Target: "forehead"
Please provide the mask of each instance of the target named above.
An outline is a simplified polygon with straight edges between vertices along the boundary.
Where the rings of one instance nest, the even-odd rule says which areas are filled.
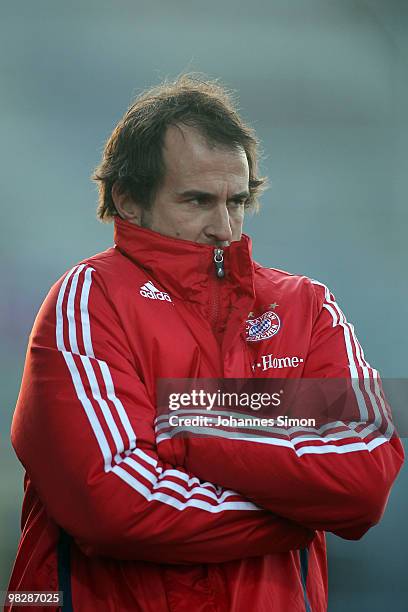
[[[249,174],[248,161],[243,147],[234,148],[216,144],[212,145],[198,129],[188,126],[170,126],[167,130],[164,141],[163,156],[166,169],[166,176],[165,181],[184,181],[201,179],[226,180],[242,184],[244,188],[248,186]]]

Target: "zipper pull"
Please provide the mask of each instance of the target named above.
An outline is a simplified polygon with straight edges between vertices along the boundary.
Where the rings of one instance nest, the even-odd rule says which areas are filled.
[[[216,272],[216,276],[219,278],[223,278],[225,275],[224,266],[223,249],[219,248],[215,248],[214,251],[214,261]]]

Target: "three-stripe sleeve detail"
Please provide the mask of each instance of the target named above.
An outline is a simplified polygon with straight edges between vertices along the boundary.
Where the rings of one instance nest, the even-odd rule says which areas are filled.
[[[137,437],[121,399],[117,396],[113,379],[108,363],[95,357],[92,339],[92,317],[88,306],[94,268],[86,264],[81,264],[71,269],[66,275],[60,287],[56,305],[56,344],[66,363],[78,398],[94,434],[102,457],[105,472],[114,474],[136,491],[149,502],[157,501],[180,510],[193,507],[212,513],[216,513],[228,510],[260,510],[257,506],[230,490],[221,491],[211,483],[203,482],[177,469],[161,469],[156,459],[137,446]],[[79,351],[78,340],[79,333],[82,337],[83,350]],[[75,306],[78,301],[79,290],[79,317],[75,315]],[[116,449],[114,453],[111,449],[111,445]],[[98,379],[103,381],[103,385],[99,384]]]
[[[370,434],[374,430],[380,429],[384,420],[388,426],[381,441],[387,441],[392,435],[394,427],[387,410],[382,392],[380,388],[378,371],[370,366],[365,359],[363,350],[355,334],[354,326],[346,320],[345,316],[331,295],[329,289],[319,281],[312,280],[312,283],[324,287],[325,299],[323,306],[332,316],[333,327],[341,326],[343,332],[353,390],[355,394],[359,409],[361,422],[370,421],[370,425],[358,435]],[[368,406],[375,416],[374,422],[368,417]],[[366,400],[361,389],[361,384],[368,399]]]

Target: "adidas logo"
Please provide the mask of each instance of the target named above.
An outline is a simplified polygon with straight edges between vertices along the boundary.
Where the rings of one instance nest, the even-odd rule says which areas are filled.
[[[172,301],[168,293],[160,291],[155,287],[151,281],[147,281],[140,289],[140,295],[146,298],[159,300],[164,301],[172,302]]]

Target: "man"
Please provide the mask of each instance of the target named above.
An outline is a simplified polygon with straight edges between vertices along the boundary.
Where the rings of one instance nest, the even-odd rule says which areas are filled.
[[[278,611],[322,611],[327,609],[327,581],[324,530],[355,540],[381,518],[390,488],[403,462],[403,449],[393,429],[376,372],[369,367],[353,332],[327,288],[309,279],[262,267],[252,261],[250,239],[241,233],[246,209],[257,208],[257,198],[264,182],[257,176],[256,137],[237,114],[226,92],[214,82],[200,82],[185,76],[147,92],[137,99],[112,133],[95,176],[100,188],[99,219],[114,222],[115,246],[76,265],[53,286],[41,308],[31,334],[23,380],[12,427],[12,442],[26,472],[22,522],[23,532],[9,590],[64,591],[64,610],[87,611]],[[157,419],[156,383],[159,378],[276,378],[356,378],[355,400],[360,418],[351,425],[331,423],[328,430],[304,438],[286,432],[269,438],[268,443],[231,437],[221,428],[211,436],[175,437]],[[365,425],[385,423],[387,436]],[[338,436],[328,436],[336,425]]]

